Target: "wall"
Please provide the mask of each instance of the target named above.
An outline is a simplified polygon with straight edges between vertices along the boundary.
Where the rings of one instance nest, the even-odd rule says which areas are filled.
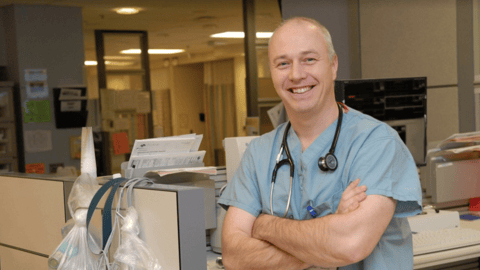
[[[446,0],[397,1],[391,0],[384,1],[370,0],[360,0],[361,65],[363,78],[415,77],[426,76],[428,85],[427,94],[427,141],[432,142],[444,139],[454,133],[459,132],[458,111],[456,17],[456,1]]]
[[[355,1],[349,0],[324,0],[320,1],[314,0],[281,0],[282,18],[286,19],[297,16],[303,16],[316,19],[328,29],[331,35],[335,50],[338,56],[339,66],[337,74],[338,79],[360,78],[358,63],[359,65],[358,45],[358,21],[355,20],[357,15]]]
[[[7,65],[6,46],[5,33],[3,24],[3,20],[0,19],[0,66],[5,66]],[[3,9],[0,9],[0,18],[4,18],[5,17]]]
[[[235,88],[236,108],[237,126],[237,136],[247,136],[245,125],[247,116],[246,95],[246,84],[245,79],[246,73],[245,60],[243,56],[239,56],[234,58],[234,76],[235,76],[234,80]]]
[[[393,0],[323,1],[304,0],[300,1],[290,0],[282,0],[283,19],[293,16],[309,16],[321,21],[330,31],[339,59],[339,78],[355,78],[355,72],[350,69],[350,74],[342,69],[342,65],[358,66],[359,72],[363,78],[414,77],[426,76],[428,85],[427,94],[427,142],[431,144],[459,132],[459,91],[457,74],[459,70],[457,62],[457,44],[463,40],[457,37],[457,1],[445,0],[415,0],[397,1]],[[356,14],[357,25],[349,18],[345,18],[345,14]],[[350,47],[338,47],[343,44],[350,43]],[[358,57],[353,55],[358,48]],[[351,46],[358,42],[358,47]],[[473,1],[477,7],[479,2]],[[351,60],[344,62],[342,58]]]
[[[173,131],[174,135],[178,135],[191,133],[204,134],[205,130],[205,126],[204,122],[200,122],[199,114],[204,112],[203,89],[204,85],[203,80],[203,64],[193,64],[189,65],[173,66],[173,83],[171,91],[172,105],[172,117]]]
[[[52,88],[64,85],[83,85],[83,74],[84,56],[81,8],[71,7],[38,6],[32,5],[15,5],[0,8],[0,20],[3,24],[5,33],[5,51],[7,55],[8,79],[16,82],[20,90],[21,105],[27,101],[24,74],[25,69],[47,69],[49,94],[44,100],[50,101],[51,122],[45,123],[23,123],[23,131],[46,130],[51,131],[53,149],[49,151],[30,153],[25,153],[25,163],[45,163],[47,174],[49,170],[49,164],[56,163],[62,163],[80,168],[80,160],[70,159],[69,142],[71,136],[81,136],[81,128],[69,129],[56,129],[55,124]]]

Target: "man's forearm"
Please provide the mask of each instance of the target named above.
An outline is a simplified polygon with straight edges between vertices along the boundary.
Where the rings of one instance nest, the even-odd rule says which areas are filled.
[[[249,237],[249,236],[241,234],[237,234],[235,235],[229,235],[229,240],[222,243],[223,248],[222,250],[223,262],[227,270],[244,269],[304,269],[310,266],[288,253],[283,251],[267,242]]]
[[[292,255],[308,263],[323,267],[336,267],[346,265],[353,263],[352,261],[345,257],[343,253],[336,251],[341,250],[344,243],[338,242],[336,246],[329,242],[334,239],[340,240],[342,238],[331,234],[336,232],[329,231],[328,223],[327,219],[331,219],[334,215],[327,216],[314,220],[294,220],[276,217],[269,215],[263,215],[259,223],[255,223],[252,235],[254,237],[266,241]]]
[[[255,221],[252,231],[252,237],[266,241],[305,262],[309,264],[324,267],[337,267],[351,264],[362,260],[370,254],[377,244],[391,220],[396,204],[395,200],[378,195],[370,195],[357,210],[344,214],[334,214],[310,220],[293,220],[266,215],[259,216]]]

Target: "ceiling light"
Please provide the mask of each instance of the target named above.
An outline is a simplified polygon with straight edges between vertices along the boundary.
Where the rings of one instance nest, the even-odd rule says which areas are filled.
[[[105,61],[106,66],[107,65],[118,66],[127,66],[132,65],[135,63],[131,61]]]
[[[236,31],[226,31],[228,32],[219,33],[210,35],[210,37],[215,38],[244,38],[245,34],[244,32]],[[270,38],[273,34],[273,32],[257,32],[256,35],[257,38]]]
[[[182,49],[149,49],[148,52],[150,54],[172,54],[184,52],[184,50]],[[127,50],[123,50],[119,53],[126,54],[140,54],[142,50],[138,49],[129,49]]]
[[[114,11],[119,14],[126,15],[130,15],[140,13],[138,12],[142,9],[134,7],[122,7],[120,8],[115,8]]]
[[[132,56],[104,56],[104,59],[107,60],[132,60],[135,58]]]
[[[97,65],[97,61],[85,61],[84,64],[86,66],[93,66]]]

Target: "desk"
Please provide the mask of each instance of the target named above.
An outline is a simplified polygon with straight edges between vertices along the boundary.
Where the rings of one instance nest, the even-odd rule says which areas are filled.
[[[426,270],[433,269],[439,269],[438,267],[442,266],[447,266],[456,262],[460,262],[465,261],[465,265],[472,265],[472,268],[454,268],[457,269],[480,269],[475,267],[478,263],[478,259],[480,256],[480,245],[467,247],[455,249],[454,250],[439,252],[432,254],[414,256],[414,269],[422,269]],[[461,220],[459,225],[463,228],[469,228],[477,230],[480,230],[480,220],[471,221]]]
[[[12,173],[0,174],[0,216],[2,220],[0,224],[0,269],[7,270],[48,269],[47,258],[62,241],[61,230],[66,220],[68,194],[76,178],[65,178],[41,175],[35,175]],[[139,186],[134,189],[134,205],[138,212],[141,226],[140,238],[146,241],[158,259],[162,269],[183,270],[195,270],[206,269],[206,261],[205,252],[204,193],[201,188],[185,186],[155,184],[147,186]],[[101,217],[99,208],[97,218],[92,218],[92,227],[101,228]],[[96,179],[101,184],[105,183],[106,179]],[[114,254],[115,241],[109,254]],[[100,208],[105,204],[100,203]],[[115,236],[114,241],[119,238]]]

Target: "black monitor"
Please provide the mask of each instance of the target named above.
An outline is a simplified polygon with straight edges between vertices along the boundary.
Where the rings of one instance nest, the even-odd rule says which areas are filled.
[[[342,102],[348,106],[373,117],[390,125],[396,130],[410,151],[417,165],[422,167],[426,164],[425,160],[426,156],[426,126],[427,116],[426,97],[427,81],[426,77],[415,77],[413,78],[362,79],[350,80],[339,80],[335,81],[335,92],[336,100]]]

